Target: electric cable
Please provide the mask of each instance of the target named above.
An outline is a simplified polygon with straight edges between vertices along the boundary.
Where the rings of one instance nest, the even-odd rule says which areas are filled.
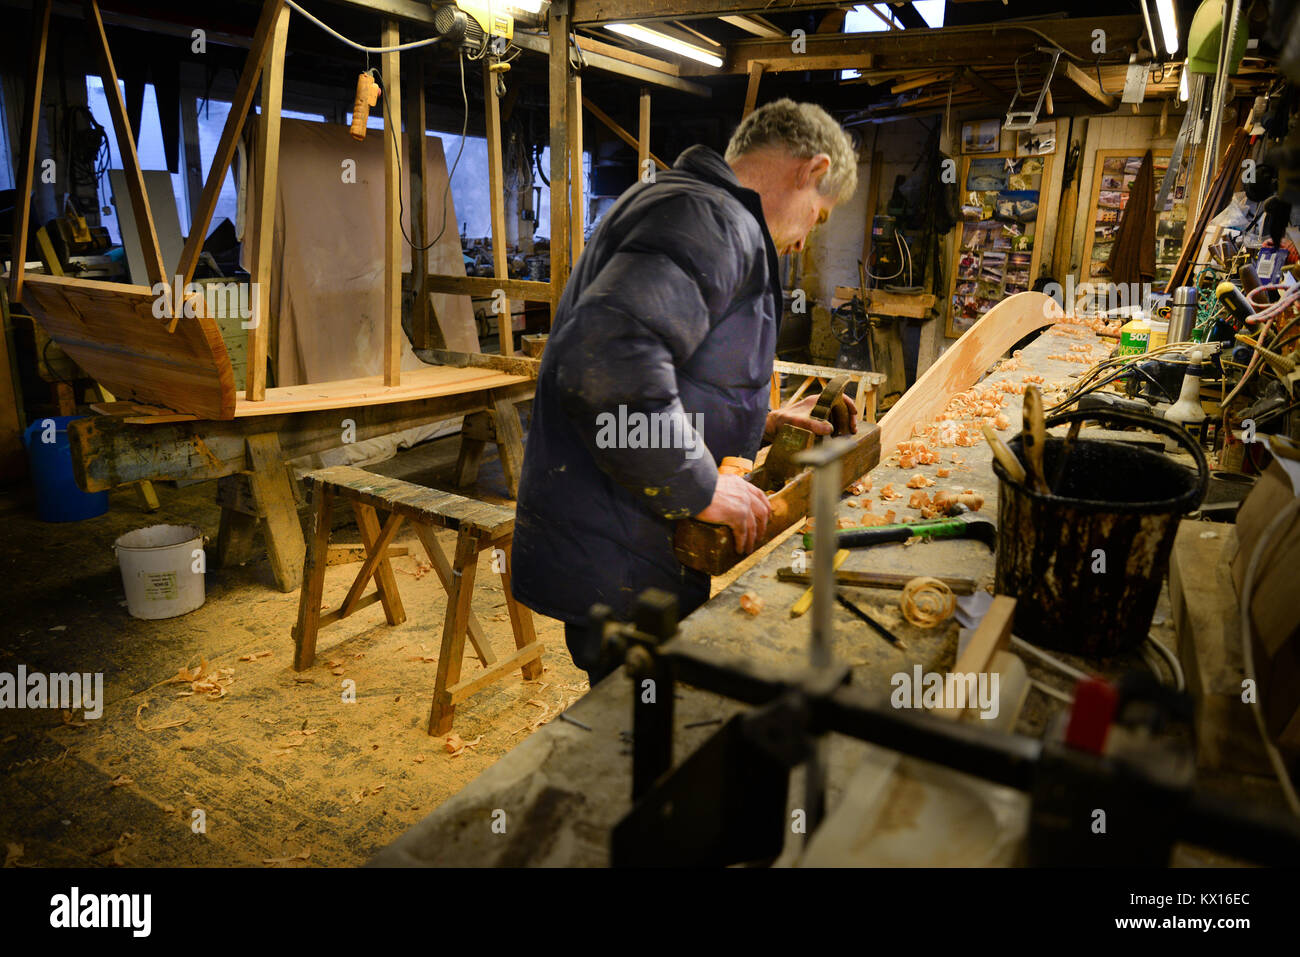
[[[439,36],[392,46],[368,46],[352,40],[328,25],[305,9],[294,0],[285,0],[286,5],[341,42],[355,49],[368,54],[376,54],[400,52],[423,47],[441,42],[443,38]]]
[[[454,176],[462,155],[467,133],[468,121],[468,98],[465,84],[464,55],[458,55],[460,70],[461,88],[464,107],[462,130],[457,154],[446,180],[441,201],[442,211],[442,222],[438,234],[426,245],[418,246],[413,242],[402,223],[405,212],[400,188],[398,189],[399,211],[398,224],[404,238],[413,249],[426,251],[436,245],[444,234],[447,223],[447,199],[451,181]],[[395,149],[400,157],[400,144],[397,137],[397,130],[387,106],[390,97],[383,83],[381,73],[372,69],[371,73],[381,90],[381,99],[386,125],[393,140]]]

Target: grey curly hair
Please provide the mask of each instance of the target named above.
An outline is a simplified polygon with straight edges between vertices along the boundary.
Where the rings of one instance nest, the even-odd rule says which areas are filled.
[[[729,162],[748,152],[768,146],[780,146],[796,158],[805,159],[824,153],[830,158],[830,166],[819,185],[819,191],[841,202],[853,194],[857,181],[857,161],[851,139],[841,126],[821,107],[810,103],[797,103],[787,97],[764,104],[749,114],[734,131],[726,150],[725,157]]]

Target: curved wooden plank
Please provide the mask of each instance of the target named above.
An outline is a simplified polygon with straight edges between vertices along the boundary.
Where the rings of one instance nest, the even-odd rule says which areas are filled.
[[[25,304],[52,339],[91,377],[118,397],[217,420],[233,418],[235,410],[235,385],[231,364],[216,322],[207,317],[181,318],[174,333],[168,333],[165,322],[153,314],[157,297],[149,287],[91,280],[28,274],[25,279]]]
[[[933,417],[941,412],[953,396],[972,387],[995,361],[1026,335],[1063,318],[1063,313],[1057,301],[1042,293],[1026,291],[1009,297],[991,309],[937,359],[881,419],[881,456],[887,456],[893,452],[898,442],[907,440],[915,423],[929,425]]]

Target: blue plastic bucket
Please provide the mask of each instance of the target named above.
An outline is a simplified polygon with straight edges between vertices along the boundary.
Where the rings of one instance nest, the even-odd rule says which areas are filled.
[[[39,418],[27,427],[22,437],[28,452],[32,481],[36,492],[38,517],[43,521],[57,523],[78,521],[103,515],[109,508],[108,492],[86,493],[75,482],[66,425],[81,416]]]

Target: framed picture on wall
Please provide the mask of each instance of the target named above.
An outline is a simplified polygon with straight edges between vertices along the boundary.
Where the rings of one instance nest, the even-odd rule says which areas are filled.
[[[1096,151],[1092,194],[1085,234],[1080,283],[1106,282],[1110,274],[1107,262],[1120,227],[1130,192],[1146,150],[1131,147],[1127,149]],[[1163,291],[1180,254],[1187,217],[1186,190],[1173,188],[1163,210],[1157,211],[1156,232],[1156,273],[1151,290],[1158,293]],[[1155,186],[1157,193],[1169,164],[1170,150],[1153,150]]]
[[[993,153],[1000,149],[1001,122],[995,119],[980,121],[962,123],[962,152],[968,154]]]
[[[1050,180],[1051,156],[1016,157],[1005,151],[997,154],[963,158],[960,181],[962,222],[958,224],[955,260],[949,270],[949,307],[945,333],[950,339],[961,335],[992,307],[1008,296],[1029,290],[1037,276],[1042,250],[1038,242],[1043,194]]]
[[[1017,132],[1016,153],[1018,157],[1036,156],[1052,154],[1056,152],[1056,121],[1049,120],[1035,124],[1031,129]]]

